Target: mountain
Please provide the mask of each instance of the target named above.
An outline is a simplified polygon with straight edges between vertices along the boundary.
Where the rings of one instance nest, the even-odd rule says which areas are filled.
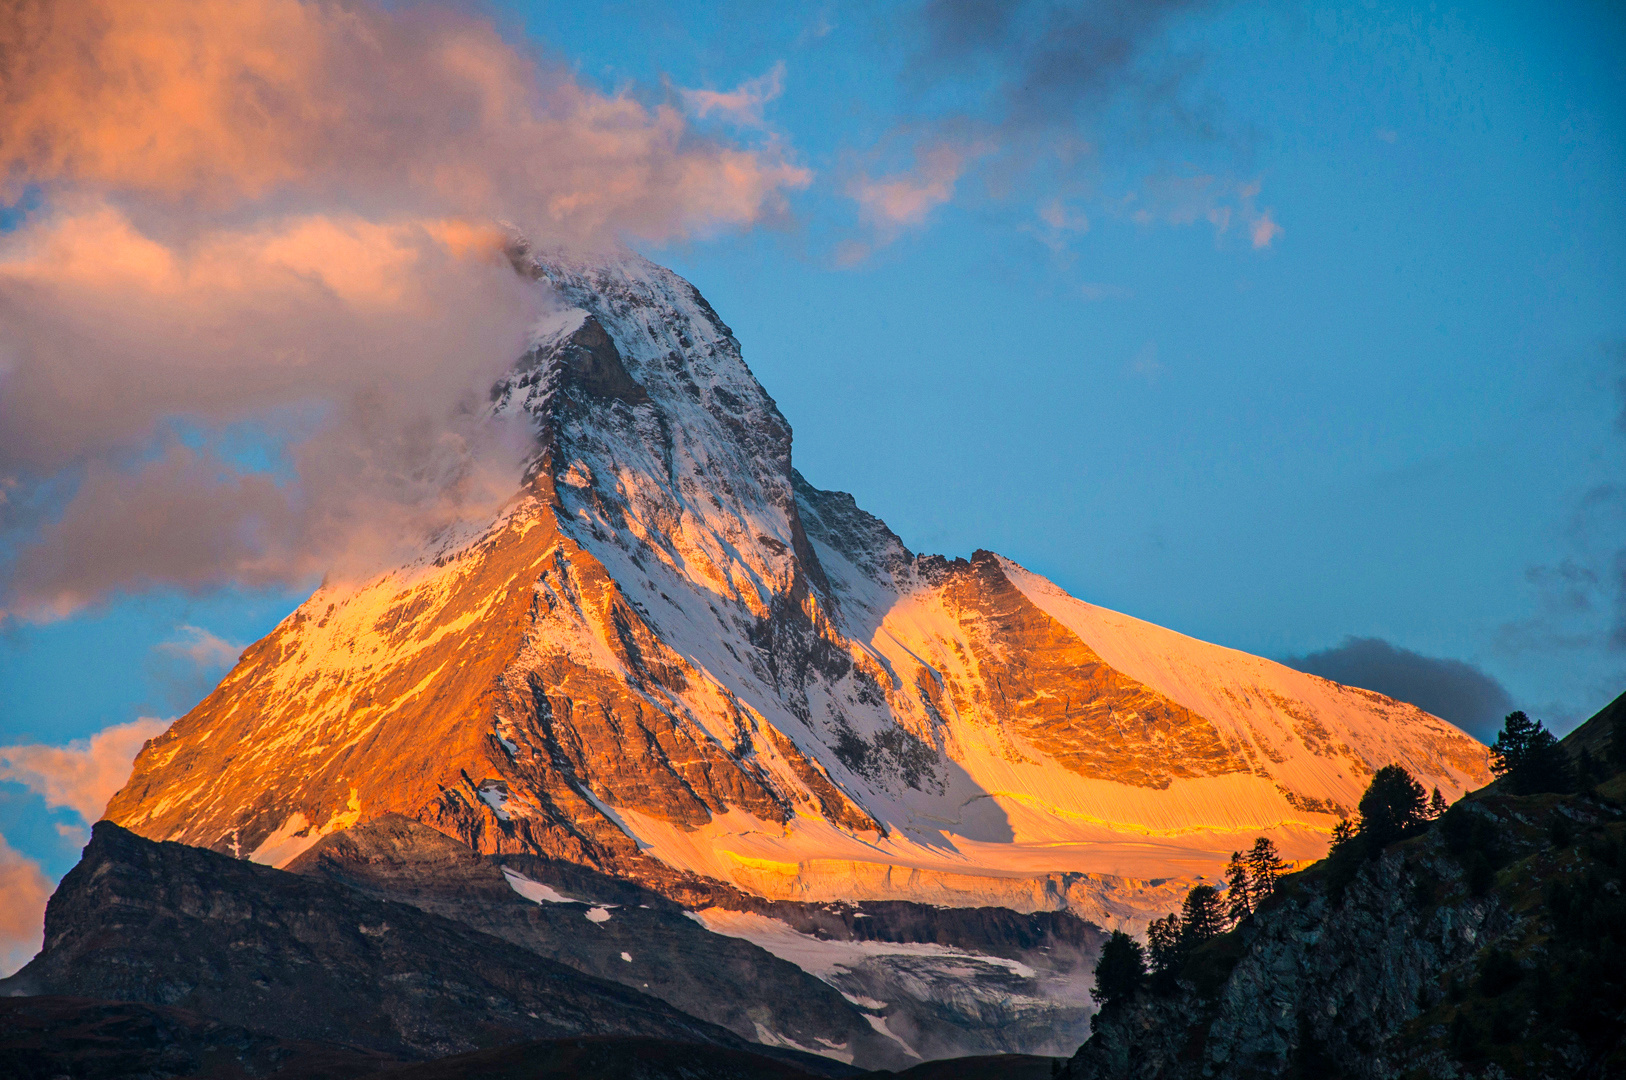
[[[534,852],[665,884],[706,877],[767,897],[819,900],[886,898],[1037,909],[1067,906],[1111,925],[1166,908],[1173,893],[1150,880],[1208,873],[1241,841],[1270,834],[1291,858],[1316,856],[1374,768],[1396,761],[1451,798],[1487,779],[1483,746],[1416,708],[1203,642],[1079,601],[1008,559],[983,551],[968,560],[917,555],[847,495],[815,489],[791,468],[791,429],[745,365],[732,333],[687,281],[631,254],[591,264],[515,252],[517,262],[560,302],[536,328],[532,349],[494,391],[494,415],[529,417],[539,448],[527,483],[497,519],[474,535],[442,536],[415,560],[357,586],[326,586],[245,655],[214,692],[145,749],[107,817],[135,831],[281,865],[324,835],[394,811],[490,852]]]
[[[1172,987],[1149,989],[1097,1016],[1091,1037],[1065,1067],[1064,1080],[1229,1080],[1402,1080],[1607,1078],[1626,1073],[1626,777],[1616,766],[1613,775],[1579,793],[1514,796],[1499,783],[1459,801],[1423,835],[1394,844],[1353,868],[1333,858],[1282,879],[1275,895],[1251,920],[1197,949]]]
[[[512,261],[550,301],[524,356],[492,391],[491,420],[526,424],[535,450],[514,498],[490,521],[442,532],[409,560],[358,583],[329,582],[243,657],[212,694],[143,749],[106,817],[137,834],[288,869],[323,842],[401,818],[489,857],[577,867],[636,885],[684,907],[713,938],[740,939],[844,994],[851,1006],[821,1037],[865,1055],[856,1021],[919,1056],[991,1051],[1064,1052],[1084,1037],[1096,926],[1137,928],[1176,905],[1193,879],[1218,877],[1228,853],[1266,835],[1291,859],[1317,858],[1377,767],[1397,762],[1451,799],[1488,779],[1485,748],[1452,726],[1411,706],[1204,642],[1080,601],[1009,559],[981,550],[968,560],[917,554],[848,495],[814,488],[791,465],[791,429],[744,363],[732,332],[687,281],[630,253],[591,261],[515,248]],[[406,890],[399,879],[378,893],[448,914],[447,884]],[[587,956],[558,944],[535,947],[588,973],[620,972],[609,954]],[[768,1019],[754,1040],[824,1049]],[[741,1035],[740,1000],[705,1014]],[[507,862],[510,890],[525,895],[525,869]]]
[[[638,1036],[745,1049],[749,1041],[615,982],[604,981],[412,906],[366,897],[340,885],[267,868],[178,844],[152,843],[105,821],[97,824],[82,860],[64,879],[48,906],[44,950],[0,988],[5,996],[46,994],[173,1006],[237,1028],[398,1057],[435,1057],[528,1039],[584,1035]]]

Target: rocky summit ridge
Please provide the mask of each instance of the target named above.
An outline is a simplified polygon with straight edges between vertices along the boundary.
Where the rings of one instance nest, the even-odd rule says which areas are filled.
[[[526,854],[593,867],[683,900],[720,885],[774,901],[888,900],[1034,911],[1068,909],[1101,925],[1139,927],[1174,904],[1192,878],[1217,877],[1227,853],[1265,834],[1291,859],[1317,858],[1377,767],[1397,762],[1450,799],[1488,780],[1485,749],[1456,728],[1411,706],[1207,643],[1080,601],[1009,559],[979,550],[968,560],[917,554],[848,495],[817,489],[792,468],[790,426],[747,368],[734,335],[689,282],[631,253],[590,262],[515,250],[514,263],[557,302],[535,328],[530,349],[493,391],[492,417],[525,420],[536,441],[532,463],[511,501],[484,526],[428,542],[416,558],[358,585],[326,585],[244,655],[211,695],[143,749],[106,817],[135,833],[282,867],[327,836],[394,813],[490,854]]]

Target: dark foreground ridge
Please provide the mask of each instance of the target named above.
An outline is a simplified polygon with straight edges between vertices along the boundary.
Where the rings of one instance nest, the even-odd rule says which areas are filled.
[[[601,980],[420,908],[365,896],[343,885],[279,871],[182,845],[148,841],[108,822],[100,822],[80,864],[66,876],[47,907],[45,949],[0,988],[7,996],[44,994],[177,1007],[221,1024],[283,1039],[325,1043],[397,1058],[432,1058],[521,1041],[584,1035],[636,1036],[747,1050],[747,1040],[622,985]],[[825,1072],[825,1060],[755,1046],[755,1050]]]
[[[1197,948],[1174,979],[1157,980],[1097,1015],[1093,1034],[1062,1073],[1070,1080],[1422,1080],[1612,1078],[1626,1076],[1626,780],[1626,717],[1621,717],[1621,749],[1608,756],[1616,716],[1626,711],[1625,695],[1563,742],[1573,761],[1588,749],[1577,792],[1517,795],[1505,780],[1465,797],[1419,834],[1367,851],[1354,844],[1300,873],[1282,877],[1274,896],[1251,919]]]
[[[742,1032],[836,1033],[846,1049],[897,1070],[912,1060],[835,989],[750,943],[705,932],[678,905],[634,884],[528,856],[506,857],[537,881],[587,902],[538,904],[516,895],[501,864],[414,822],[392,817],[324,840],[283,872],[181,844],[152,842],[105,821],[97,825],[81,862],[62,882],[47,909],[45,950],[0,986],[0,1076],[22,1080],[276,1076],[288,1080],[347,1080],[352,1077],[563,1077],[668,1080],[809,1080],[819,1077],[882,1076],[823,1057],[750,1041]],[[1056,1058],[1004,1055],[924,1063],[902,1073],[913,1080],[1050,1077]],[[918,938],[977,936],[976,914],[964,913],[937,928],[908,904],[888,913],[890,931]],[[840,907],[800,913],[837,931],[853,914]],[[611,917],[596,923],[583,918],[594,904]],[[1040,941],[1056,941],[1052,927],[1039,922]]]

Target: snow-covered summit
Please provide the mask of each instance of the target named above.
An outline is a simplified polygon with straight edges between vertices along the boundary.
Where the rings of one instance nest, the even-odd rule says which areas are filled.
[[[283,862],[324,834],[394,811],[489,851],[530,851],[593,865],[679,891],[702,878],[772,898],[896,898],[950,904],[1073,909],[1105,924],[1135,924],[1167,908],[1181,881],[1217,873],[1228,852],[1267,834],[1291,857],[1315,857],[1376,768],[1397,761],[1450,797],[1487,779],[1484,747],[1418,709],[1174,633],[1077,600],[1011,561],[984,551],[965,561],[918,555],[845,494],[816,490],[791,468],[791,428],[745,364],[734,335],[689,282],[626,252],[592,262],[526,254],[520,262],[556,300],[492,402],[497,416],[528,416],[539,443],[532,474],[505,513],[462,549],[353,588],[323,590],[251,649],[214,693],[145,750],[108,817],[143,834]]]

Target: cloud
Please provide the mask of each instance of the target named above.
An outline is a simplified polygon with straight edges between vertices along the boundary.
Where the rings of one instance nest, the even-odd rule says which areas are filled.
[[[1258,249],[1268,247],[1284,230],[1272,220],[1272,211],[1266,209],[1248,225],[1253,248]]]
[[[860,174],[849,183],[848,192],[859,205],[861,218],[884,236],[893,236],[901,229],[923,225],[932,211],[952,199],[956,184],[970,160],[979,153],[979,149],[945,142],[919,150],[914,169],[878,178]]]
[[[228,642],[204,628],[182,624],[178,629],[181,640],[161,643],[155,648],[172,656],[183,658],[200,667],[205,668],[232,665],[240,658],[244,646]]]
[[[1295,669],[1406,701],[1455,725],[1488,743],[1514,705],[1506,689],[1493,677],[1470,663],[1454,659],[1429,657],[1376,638],[1348,638],[1339,646],[1301,656],[1283,658],[1281,662]]]
[[[1083,283],[1079,288],[1080,295],[1087,301],[1096,302],[1112,299],[1128,299],[1134,296],[1133,290],[1123,286],[1110,283],[1096,283]]]
[[[1534,610],[1524,618],[1507,623],[1499,629],[1498,647],[1510,656],[1537,655],[1554,650],[1585,650],[1617,657],[1626,652],[1626,530],[1626,484],[1603,482],[1588,487],[1574,505],[1564,528],[1564,552],[1555,562],[1530,566],[1524,575],[1534,594]],[[1619,411],[1612,425],[1614,435],[1626,435],[1626,347],[1616,346],[1606,355],[1608,381],[1618,395]],[[1604,452],[1617,458],[1624,446],[1620,441],[1613,441]],[[1612,675],[1624,677],[1616,664]]]
[[[524,351],[527,328],[550,299],[504,257],[514,229],[541,247],[610,247],[624,238],[663,241],[782,219],[786,195],[811,179],[772,137],[747,148],[694,131],[678,107],[599,92],[505,40],[488,20],[431,4],[398,8],[360,0],[13,0],[0,13],[0,199],[30,198],[22,226],[0,240],[0,522],[5,547],[0,611],[37,619],[64,615],[125,589],[304,582],[327,571],[358,572],[444,524],[485,514],[514,491],[530,448],[523,430],[498,430],[478,418],[491,382]],[[231,425],[247,425],[278,460],[275,474],[238,467],[215,444]]]
[[[0,747],[0,779],[21,783],[30,791],[43,796],[49,808],[67,807],[78,813],[87,825],[100,819],[110,798],[128,781],[135,757],[146,741],[166,731],[171,721],[143,717],[126,723],[110,726],[90,737],[61,747],[35,744]]]
[[[546,65],[504,40],[491,23],[449,8],[426,5],[396,9],[360,0],[13,0],[0,26],[0,171],[15,194],[28,184],[66,185],[141,194],[177,211],[277,202],[364,214],[386,206],[396,213],[515,221],[537,241],[585,241],[625,235],[665,240],[728,225],[749,225],[776,211],[783,191],[807,182],[807,172],[784,159],[778,146],[745,149],[695,135],[676,109],[584,88],[564,67]]]
[[[688,109],[701,119],[716,113],[742,126],[763,127],[763,107],[783,94],[786,66],[781,60],[762,76],[743,82],[733,91],[721,92],[702,89],[680,89],[680,96]]]
[[[53,888],[38,863],[18,853],[0,835],[0,977],[9,976],[29,961],[42,948],[44,911]]]
[[[914,112],[899,124],[898,141],[930,148],[950,138],[981,147],[948,184],[919,183],[896,189],[899,202],[912,209],[911,194],[930,196],[934,206],[967,192],[986,191],[995,201],[1039,189],[1052,206],[1100,197],[1100,178],[1115,147],[1134,147],[1137,154],[1157,153],[1165,138],[1174,138],[1177,160],[1188,160],[1194,142],[1216,146],[1223,140],[1209,100],[1188,91],[1202,58],[1174,38],[1176,28],[1221,6],[1209,0],[929,0],[919,10],[919,50],[905,65]],[[874,210],[877,193],[870,184],[850,188],[863,216],[886,240],[892,219]],[[1269,210],[1244,217],[1256,249],[1268,246],[1282,231]],[[1074,242],[1084,230],[1052,227],[1036,232],[1054,252]],[[1211,210],[1221,232],[1229,222],[1231,207]],[[1189,224],[1154,212],[1144,220]],[[985,182],[985,188],[968,184],[972,177]]]

